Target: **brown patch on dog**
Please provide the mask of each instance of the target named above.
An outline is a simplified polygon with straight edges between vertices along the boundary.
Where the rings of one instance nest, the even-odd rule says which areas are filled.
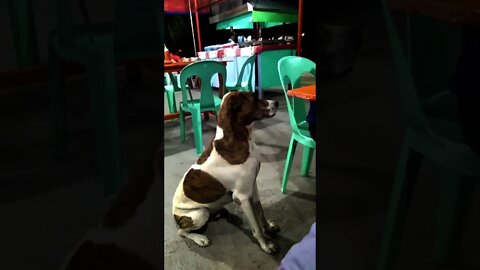
[[[221,198],[227,191],[223,185],[217,180],[209,174],[201,170],[190,169],[186,175],[184,180],[183,185],[184,194],[189,198],[196,202],[205,204],[214,202]]]
[[[176,222],[180,229],[184,229],[189,228],[193,226],[193,221],[191,217],[185,216],[178,216],[174,214],[174,218]]]
[[[241,164],[245,162],[249,156],[249,142],[250,130],[247,128],[253,121],[261,119],[265,117],[268,106],[268,102],[259,99],[252,93],[240,91],[236,91],[228,94],[223,102],[218,115],[218,126],[223,129],[224,137],[221,139],[214,141],[215,150],[226,160],[231,164]]]
[[[206,148],[202,153],[198,159],[197,162],[197,164],[201,165],[202,164],[207,160],[211,153],[213,149],[213,138],[212,140]]]

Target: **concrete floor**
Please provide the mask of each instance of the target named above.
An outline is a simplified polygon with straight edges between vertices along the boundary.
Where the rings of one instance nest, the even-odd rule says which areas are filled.
[[[164,176],[165,194],[164,202],[165,208],[164,216],[165,220],[165,268],[173,269],[276,269],[280,261],[293,244],[300,241],[308,232],[311,226],[315,221],[315,158],[313,159],[309,177],[300,177],[300,166],[303,148],[298,145],[288,184],[288,193],[284,195],[280,191],[281,181],[291,133],[286,105],[283,93],[279,92],[268,92],[264,98],[278,100],[280,104],[275,117],[256,122],[254,135],[261,152],[262,164],[257,180],[260,197],[264,208],[266,217],[279,225],[282,229],[274,240],[282,248],[278,254],[270,255],[263,252],[252,238],[251,230],[245,217],[238,205],[232,203],[225,208],[236,217],[236,222],[229,223],[224,219],[209,223],[206,233],[212,243],[209,247],[198,247],[193,242],[177,235],[177,228],[172,216],[171,208],[173,195],[178,184],[184,174],[197,159],[193,141],[193,130],[191,126],[191,121],[187,120],[187,140],[184,145],[180,143],[178,121],[165,123],[165,172]],[[209,121],[203,121],[203,143],[207,145],[214,136],[216,119],[212,116]],[[194,95],[198,95],[198,91],[193,91]]]

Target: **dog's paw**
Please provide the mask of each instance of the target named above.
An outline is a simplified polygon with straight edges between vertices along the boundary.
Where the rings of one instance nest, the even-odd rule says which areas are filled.
[[[269,254],[271,254],[276,253],[279,249],[279,247],[277,245],[270,241],[266,241],[265,245],[261,245],[261,249],[265,252]]]
[[[280,229],[280,227],[273,222],[269,221],[267,221],[267,224],[263,227],[265,227],[265,231],[268,233],[274,233],[279,231]]]
[[[199,234],[190,234],[189,237],[192,240],[198,245],[202,247],[208,246],[210,244],[209,240],[205,235]]]

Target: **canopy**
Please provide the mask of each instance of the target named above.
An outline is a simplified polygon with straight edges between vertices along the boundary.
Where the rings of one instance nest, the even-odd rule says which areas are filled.
[[[164,11],[166,14],[171,13],[189,13],[189,7],[188,0],[164,0]],[[198,6],[202,6],[210,2],[208,1],[210,0],[197,0],[197,2]],[[191,0],[191,6],[193,12],[194,6],[194,2],[195,1]],[[201,12],[200,9],[199,12]]]
[[[298,16],[297,11],[289,12],[263,11],[259,10],[254,10],[243,14],[217,23],[216,28],[217,30],[228,29],[232,27],[235,29],[254,29],[253,22],[260,22],[262,28],[267,28],[280,25],[284,23],[293,23],[297,22]]]
[[[210,23],[217,23],[217,29],[224,29],[233,25],[234,21],[218,26],[218,24],[228,21],[237,17],[240,27],[253,27],[253,22],[262,22],[267,24],[263,26],[269,27],[283,23],[287,23],[298,22],[297,39],[297,55],[300,55],[301,47],[302,26],[303,8],[303,0],[251,0],[247,4],[247,12],[226,17],[221,20],[212,21],[210,17]],[[223,1],[220,1],[197,0],[197,7],[192,7],[195,13],[197,31],[198,47],[202,48],[199,23],[199,11],[198,7],[206,7]],[[176,2],[184,1],[183,8],[184,11],[188,4],[187,0],[182,0],[176,1],[170,0],[165,0],[165,4],[164,8],[165,12],[173,9],[172,4],[176,6]],[[250,19],[252,23],[250,25]],[[233,28],[238,28],[238,26]]]
[[[283,24],[284,23],[295,23],[298,19],[298,11],[296,3],[299,0],[249,0],[246,4],[226,12],[225,14],[221,14],[211,17],[210,22],[218,24],[216,25],[217,30],[228,29],[232,27],[235,29],[254,29],[254,23],[260,23],[261,28],[267,28]]]

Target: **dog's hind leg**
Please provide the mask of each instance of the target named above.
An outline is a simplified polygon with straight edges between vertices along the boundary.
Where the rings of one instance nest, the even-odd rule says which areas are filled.
[[[232,192],[227,192],[226,194],[221,197],[221,198],[214,202],[209,205],[209,212],[211,216],[212,217],[216,219],[223,217],[225,217],[228,213],[228,211],[223,207],[226,205],[232,202],[233,200],[232,196]]]
[[[209,211],[205,208],[200,208],[198,209],[188,210],[188,212],[182,210],[182,215],[180,216],[175,214],[174,216],[178,226],[179,226],[178,235],[185,237],[190,239],[200,246],[206,246],[210,244],[209,240],[205,235],[196,233],[191,233],[191,231],[200,229],[201,227],[205,225],[209,218]]]

